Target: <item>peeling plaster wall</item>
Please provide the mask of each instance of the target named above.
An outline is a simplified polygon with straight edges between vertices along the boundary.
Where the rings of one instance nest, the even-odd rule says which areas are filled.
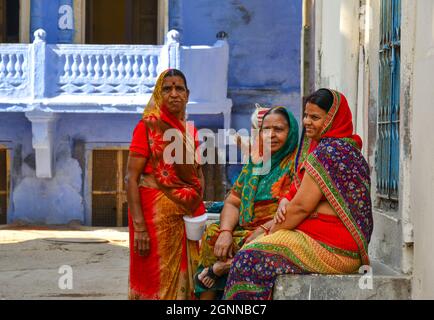
[[[11,167],[15,169],[12,190],[12,203],[8,216],[8,224],[18,220],[36,224],[64,224],[74,220],[89,224],[90,212],[86,212],[86,205],[89,200],[89,187],[84,183],[86,176],[86,148],[90,150],[94,146],[111,148],[122,146],[128,148],[134,127],[141,118],[140,114],[117,115],[103,114],[61,114],[56,122],[55,145],[55,176],[51,179],[37,179],[35,171],[34,149],[31,144],[31,124],[23,114],[0,113],[0,122],[7,124],[0,127],[1,143],[19,151],[22,161],[17,157],[13,157]],[[2,120],[7,118],[7,122]]]

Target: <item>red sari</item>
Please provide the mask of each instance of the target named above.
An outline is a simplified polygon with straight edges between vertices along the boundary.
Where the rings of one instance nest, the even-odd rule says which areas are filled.
[[[186,238],[183,215],[201,215],[206,211],[202,201],[202,188],[199,178],[199,166],[195,160],[191,165],[184,161],[180,164],[168,164],[164,159],[163,152],[169,143],[162,139],[166,130],[173,129],[183,138],[182,147],[185,155],[194,151],[188,143],[192,139],[186,140],[191,137],[182,123],[170,114],[164,106],[159,103],[158,94],[164,76],[164,72],[157,82],[153,97],[145,110],[143,120],[139,122],[134,131],[130,149],[130,156],[141,157],[148,159],[143,173],[152,175],[158,188],[139,186],[142,211],[150,240],[150,253],[146,257],[134,252],[134,227],[129,213],[130,249],[129,299],[144,299],[181,300],[193,298],[193,286],[192,279],[197,267],[198,253],[198,243]],[[193,142],[193,148],[197,145]]]

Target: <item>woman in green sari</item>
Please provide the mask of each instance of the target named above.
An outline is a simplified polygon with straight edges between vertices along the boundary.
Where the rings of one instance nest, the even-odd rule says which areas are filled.
[[[195,295],[201,299],[214,299],[219,297],[223,292],[233,256],[243,245],[268,232],[272,224],[273,217],[278,207],[279,198],[287,192],[292,181],[298,137],[298,123],[292,114],[285,107],[274,107],[264,115],[259,134],[259,150],[269,150],[270,160],[257,161],[250,159],[249,163],[244,166],[237,180],[225,200],[223,209],[220,216],[221,220],[208,226],[202,238],[198,270],[195,276]],[[265,168],[270,170],[266,173],[260,171]],[[262,158],[266,159],[266,151]]]

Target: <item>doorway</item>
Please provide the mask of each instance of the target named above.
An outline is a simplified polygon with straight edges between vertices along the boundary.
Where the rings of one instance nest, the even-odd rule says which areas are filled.
[[[92,226],[121,227],[128,226],[128,211],[126,191],[124,182],[124,178],[126,171],[129,150],[105,150],[93,150],[92,157]]]
[[[144,44],[153,45],[157,44],[158,32],[158,0],[86,0],[86,43],[91,44]]]
[[[0,0],[0,43],[19,43],[19,13],[20,5],[19,0]]]
[[[8,153],[7,149],[0,148],[0,224],[7,224],[7,210],[8,206],[9,188],[9,162]]]

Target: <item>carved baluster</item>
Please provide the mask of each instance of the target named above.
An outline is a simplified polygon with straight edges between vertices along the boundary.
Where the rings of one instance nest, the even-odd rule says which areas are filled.
[[[85,62],[86,55],[79,55],[80,60],[79,71],[79,76],[83,78],[85,78],[87,75],[86,60]]]
[[[88,59],[87,68],[87,78],[91,81],[94,76],[93,61],[93,56],[92,54],[88,54]]]
[[[133,79],[137,80],[140,76],[139,71],[139,57],[138,55],[134,55],[133,73]]]
[[[157,69],[158,71],[159,58],[156,54],[154,57],[153,55],[154,62],[154,66],[155,66],[154,70],[153,77],[154,78],[158,77],[158,73]]]
[[[21,63],[21,59],[22,55],[21,54],[17,54],[16,56],[16,60],[14,68],[15,72],[15,78],[21,78],[22,74]]]
[[[94,67],[95,75],[95,79],[99,79],[101,75],[100,73],[101,73],[100,56],[98,55],[95,56],[96,61]]]
[[[154,59],[154,56],[151,55],[149,58],[149,64],[148,68],[149,76],[147,77],[153,78],[154,76],[155,71],[156,67]]]
[[[119,56],[119,63],[117,67],[118,75],[118,79],[122,79],[124,76],[125,68],[123,62],[123,60],[124,56]]]
[[[71,67],[72,75],[72,80],[75,80],[77,78],[78,74],[78,56],[77,54],[73,54],[73,63]]]
[[[68,54],[66,54],[64,55],[65,59],[64,69],[64,73],[63,77],[68,78],[70,77],[71,66],[70,63],[70,55]]]
[[[104,62],[102,66],[103,76],[104,79],[107,79],[108,77],[109,70],[108,59],[107,55],[103,55],[103,58]]]
[[[139,77],[143,80],[145,80],[147,76],[146,74],[147,72],[147,68],[146,57],[145,55],[141,55],[141,58],[142,62],[140,68],[141,77]]]
[[[113,81],[115,79],[116,75],[116,63],[115,58],[117,57],[113,56],[110,56],[111,63],[110,64],[110,74],[109,79]]]
[[[27,77],[27,56],[23,55],[22,68],[21,66],[22,70],[22,77],[25,78]]]
[[[126,57],[127,64],[126,62],[125,69],[125,77],[126,79],[130,79],[131,77],[131,72],[132,68],[131,61],[131,57],[132,56],[128,55]]]
[[[5,55],[3,54],[1,55],[0,56],[0,78],[4,78],[6,74],[5,71],[6,71],[5,60]]]
[[[7,78],[12,78],[14,75],[14,67],[13,58],[14,58],[13,54],[9,54],[8,57],[9,57],[9,61],[8,61],[6,69],[7,71]]]

